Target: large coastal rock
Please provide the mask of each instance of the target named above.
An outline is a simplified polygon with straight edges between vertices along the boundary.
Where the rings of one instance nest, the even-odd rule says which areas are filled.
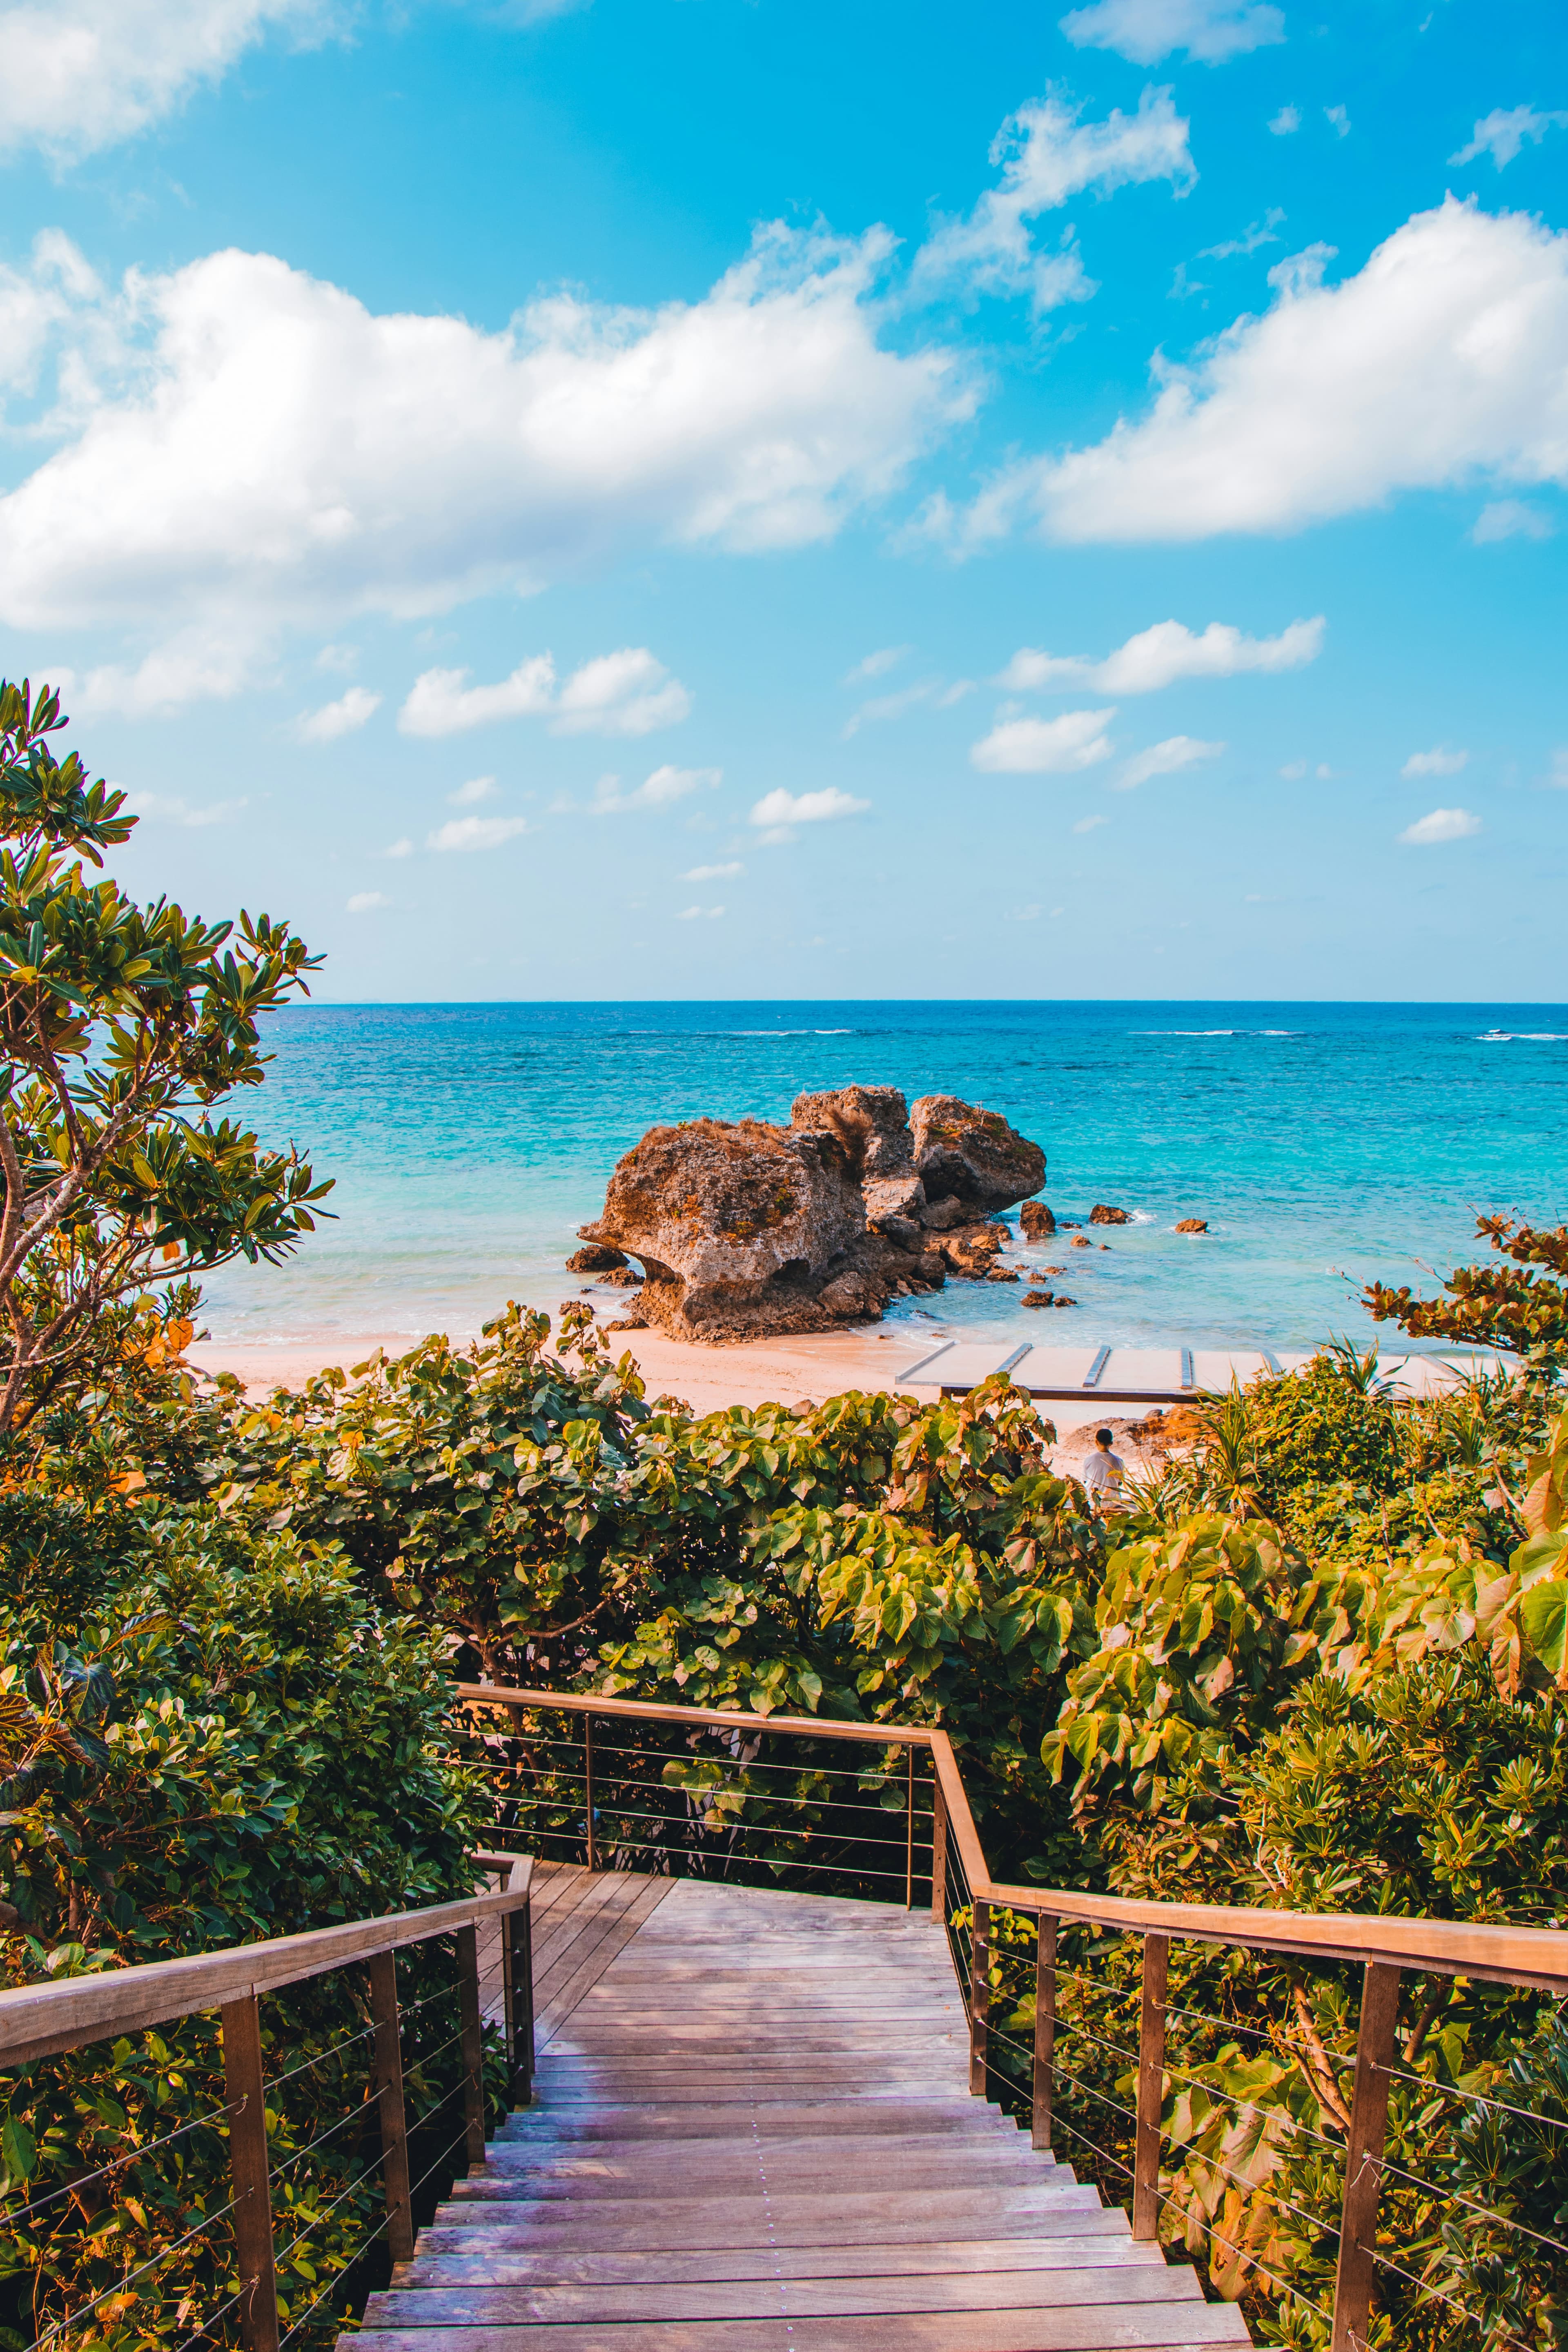
[[[721,1339],[828,1328],[853,1310],[849,1298],[826,1307],[818,1295],[831,1278],[849,1269],[848,1252],[866,1234],[865,1206],[849,1156],[836,1137],[746,1120],[735,1124],[701,1120],[650,1130],[614,1170],[601,1218],[580,1230],[583,1240],[612,1246],[640,1260],[647,1276],[637,1303],[646,1320],[685,1338]]]
[[[788,1129],[748,1119],[732,1125],[709,1119],[651,1130],[613,1171],[603,1216],[579,1232],[592,1252],[631,1255],[647,1271],[630,1318],[693,1340],[729,1340],[879,1319],[891,1297],[940,1288],[949,1277],[1015,1281],[1017,1274],[996,1262],[1013,1236],[993,1215],[1044,1182],[1045,1155],[997,1116],[948,1096],[927,1097],[909,1115],[902,1093],[891,1087],[853,1087],[796,1098]]]
[[[1038,1192],[1046,1178],[1046,1157],[1041,1148],[1019,1135],[1001,1115],[965,1103],[957,1097],[941,1095],[919,1098],[912,1107],[910,1120],[914,1157],[929,1202],[952,1197],[985,1213],[995,1213]]]

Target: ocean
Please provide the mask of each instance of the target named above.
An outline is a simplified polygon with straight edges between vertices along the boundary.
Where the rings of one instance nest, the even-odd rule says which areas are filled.
[[[1568,1006],[816,1002],[302,1006],[268,1021],[268,1084],[237,1107],[269,1143],[292,1138],[337,1185],[326,1204],[337,1213],[283,1266],[221,1268],[206,1284],[206,1323],[216,1339],[252,1343],[444,1331],[470,1335],[510,1297],[551,1309],[580,1286],[563,1267],[579,1224],[597,1213],[612,1165],[650,1126],[703,1116],[786,1120],[794,1096],[856,1082],[957,1095],[1001,1112],[1047,1152],[1046,1198],[1059,1215],[1083,1216],[1096,1201],[1128,1208],[1134,1222],[1105,1235],[1110,1248],[1074,1255],[1070,1337],[1098,1343],[1309,1346],[1334,1334],[1375,1337],[1356,1297],[1368,1278],[1416,1282],[1477,1256],[1475,1215],[1501,1210],[1549,1223],[1568,1218]],[[898,1303],[889,1318],[923,1338],[932,1328],[1041,1336],[1014,1286],[956,1283],[938,1296]],[[1207,1236],[1176,1236],[1177,1218],[1206,1217]],[[1069,1337],[1069,1318],[1052,1315],[1052,1340]]]

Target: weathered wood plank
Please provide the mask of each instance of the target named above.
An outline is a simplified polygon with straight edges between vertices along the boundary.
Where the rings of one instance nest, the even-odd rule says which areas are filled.
[[[988,2309],[1039,2311],[1100,2305],[1111,2294],[1119,2305],[1203,2303],[1192,2271],[1130,2265],[1120,2267],[1112,2287],[1100,2269],[998,2271],[983,2275],[923,2273],[909,2276],[626,2285],[432,2286],[416,2290],[395,2289],[370,2296],[365,2315],[366,2327],[509,2326],[540,2323],[751,2320],[784,2315],[807,2318],[972,2310],[980,2296]]]
[[[476,2250],[471,2235],[431,2230],[424,2233],[433,2249],[394,2269],[395,2285],[468,2284],[509,2284],[678,2283],[752,2279],[902,2276],[1053,2269],[1075,2263],[1094,2267],[1142,2264],[1164,2269],[1160,2250],[1131,2240],[1125,2215],[1110,2209],[1080,2216],[1073,2232],[1044,2239],[980,2239],[809,2248],[710,2249],[679,2252],[654,2249],[621,2253],[562,2249],[524,2251],[498,2246],[489,2232]]]
[[[1248,2344],[1245,2324],[1233,2305],[1181,2304],[1146,2309],[1001,2311],[836,2319],[721,2322],[704,2327],[689,2322],[436,2329],[363,2329],[353,2336],[356,2352],[1194,2352],[1212,2344]]]

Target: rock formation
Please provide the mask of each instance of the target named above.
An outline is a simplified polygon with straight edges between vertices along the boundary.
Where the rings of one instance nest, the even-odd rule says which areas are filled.
[[[1019,1213],[1020,1227],[1026,1240],[1039,1240],[1053,1236],[1057,1230],[1056,1219],[1051,1210],[1045,1202],[1036,1200],[1024,1200]]]
[[[575,1273],[605,1274],[626,1267],[626,1255],[618,1249],[602,1244],[588,1244],[569,1256],[565,1262],[567,1270]]]
[[[895,1088],[852,1087],[797,1098],[788,1126],[707,1120],[650,1130],[613,1171],[603,1215],[579,1231],[588,1247],[571,1262],[584,1271],[633,1255],[647,1271],[628,1320],[658,1325],[681,1338],[719,1341],[879,1319],[890,1297],[939,1288],[949,1276],[1016,1282],[1017,1272],[996,1262],[1013,1234],[994,1214],[1039,1188],[1047,1171],[1044,1153],[999,1116],[950,1097],[925,1097],[910,1110]]]
[[[1131,1222],[1131,1213],[1123,1209],[1100,1202],[1091,1208],[1089,1221],[1091,1224],[1107,1225],[1121,1225]]]
[[[1194,1217],[1182,1220],[1175,1224],[1174,1231],[1179,1234],[1205,1234],[1208,1230],[1207,1220]]]

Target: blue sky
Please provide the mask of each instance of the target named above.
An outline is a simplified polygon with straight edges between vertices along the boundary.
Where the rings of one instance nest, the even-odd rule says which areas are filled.
[[[208,913],[265,904],[327,951],[326,998],[950,995],[1562,999],[1568,744],[1563,654],[1568,421],[1568,46],[1557,11],[1509,0],[1378,0],[1322,9],[1257,0],[1094,0],[1080,9],[771,0],[597,0],[576,8],[442,0],[0,0],[0,73],[36,96],[4,129],[0,668],[67,679],[75,741],[145,813],[118,872]]]

